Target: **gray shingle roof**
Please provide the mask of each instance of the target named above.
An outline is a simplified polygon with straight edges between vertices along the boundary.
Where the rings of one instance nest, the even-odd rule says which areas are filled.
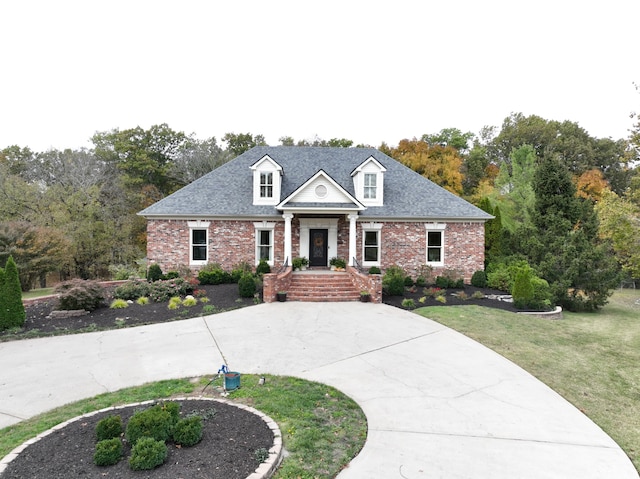
[[[492,218],[487,213],[439,186],[374,148],[344,148],[263,146],[253,148],[144,210],[138,214],[147,217],[183,217],[188,218],[211,217],[239,217],[276,216],[282,214],[273,206],[253,205],[253,178],[250,166],[267,155],[283,168],[281,200],[287,197],[315,174],[322,169],[355,198],[352,171],[372,156],[388,170],[384,175],[384,206],[371,206],[359,214],[364,218],[381,218],[445,220],[486,220]]]

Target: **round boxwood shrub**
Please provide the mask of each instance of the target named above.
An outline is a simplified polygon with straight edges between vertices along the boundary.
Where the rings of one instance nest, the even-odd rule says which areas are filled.
[[[159,405],[157,405],[143,411],[136,412],[130,419],[127,425],[125,435],[128,441],[133,445],[143,437],[150,437],[159,441],[167,441],[171,436],[171,432],[176,419],[168,409]]]
[[[487,284],[487,280],[486,273],[482,270],[478,270],[473,273],[471,280],[471,285],[475,287],[482,288],[486,288]]]
[[[163,464],[166,459],[168,451],[166,444],[162,441],[156,440],[151,437],[140,437],[132,448],[131,455],[129,459],[129,464],[132,470],[150,470]]]
[[[262,275],[270,273],[271,271],[270,265],[268,263],[265,259],[261,259],[259,263],[256,268],[256,274]]]
[[[253,297],[256,292],[256,284],[253,275],[249,274],[245,274],[240,277],[238,282],[239,292],[240,297],[245,298],[249,298]]]
[[[185,447],[189,447],[198,443],[202,438],[202,418],[199,416],[193,416],[179,420],[176,424],[173,431],[173,440],[175,443]]]
[[[381,271],[379,267],[374,266],[370,268],[369,267],[368,273],[371,274],[381,274]]]
[[[111,415],[99,421],[96,426],[96,435],[98,441],[102,441],[108,439],[119,438],[123,431],[123,427],[122,420],[120,415]]]
[[[96,446],[94,456],[94,463],[98,466],[108,466],[116,464],[122,456],[123,450],[123,446],[121,440],[118,438],[112,438],[99,441]]]

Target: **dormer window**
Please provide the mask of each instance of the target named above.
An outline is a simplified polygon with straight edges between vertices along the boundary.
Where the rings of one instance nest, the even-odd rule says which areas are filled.
[[[370,157],[352,172],[353,181],[357,199],[362,202],[365,206],[383,206],[383,198],[384,174],[387,169],[373,157]]]
[[[260,172],[260,198],[273,198],[273,172]]]
[[[266,155],[250,167],[253,172],[253,205],[277,205],[280,201],[282,170],[281,166],[267,155]]]
[[[364,199],[376,199],[377,195],[377,174],[373,173],[364,173]]]

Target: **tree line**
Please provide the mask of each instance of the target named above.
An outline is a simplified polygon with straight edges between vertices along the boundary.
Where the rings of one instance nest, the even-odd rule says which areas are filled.
[[[526,260],[559,291],[577,295],[589,290],[584,276],[597,272],[605,291],[617,280],[621,271],[629,277],[640,278],[640,174],[637,167],[640,156],[640,121],[635,125],[628,139],[594,138],[575,122],[547,120],[538,116],[513,113],[498,127],[485,127],[477,134],[450,128],[401,141],[396,145],[379,144],[380,150],[443,187],[497,216],[487,227],[487,263]],[[48,272],[58,271],[65,277],[106,278],[120,265],[133,265],[145,256],[146,224],[137,212],[255,146],[266,145],[263,135],[226,133],[219,142],[214,136],[203,141],[160,123],[146,130],[139,127],[98,132],[91,138],[92,149],[34,152],[27,147],[11,146],[0,151],[0,268],[12,254],[21,272],[20,279],[23,290],[42,284]],[[280,145],[352,147],[354,143],[346,138],[297,140],[284,136],[279,139]],[[605,301],[606,294],[587,299],[595,308]],[[571,269],[573,276],[560,274]]]

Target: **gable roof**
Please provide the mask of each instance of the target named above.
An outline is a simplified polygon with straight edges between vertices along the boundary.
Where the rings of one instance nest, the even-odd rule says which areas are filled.
[[[370,206],[360,213],[360,217],[373,219],[438,220],[458,220],[483,221],[493,218],[489,214],[432,182],[376,149],[372,148],[346,148],[267,146],[257,146],[140,212],[139,215],[149,218],[156,217],[168,218],[233,217],[281,216],[282,212],[272,205],[253,205],[253,179],[251,167],[266,155],[283,168],[281,200],[290,196],[322,169],[345,191],[356,198],[352,174],[358,167],[372,157],[387,170],[384,175],[384,206]]]

